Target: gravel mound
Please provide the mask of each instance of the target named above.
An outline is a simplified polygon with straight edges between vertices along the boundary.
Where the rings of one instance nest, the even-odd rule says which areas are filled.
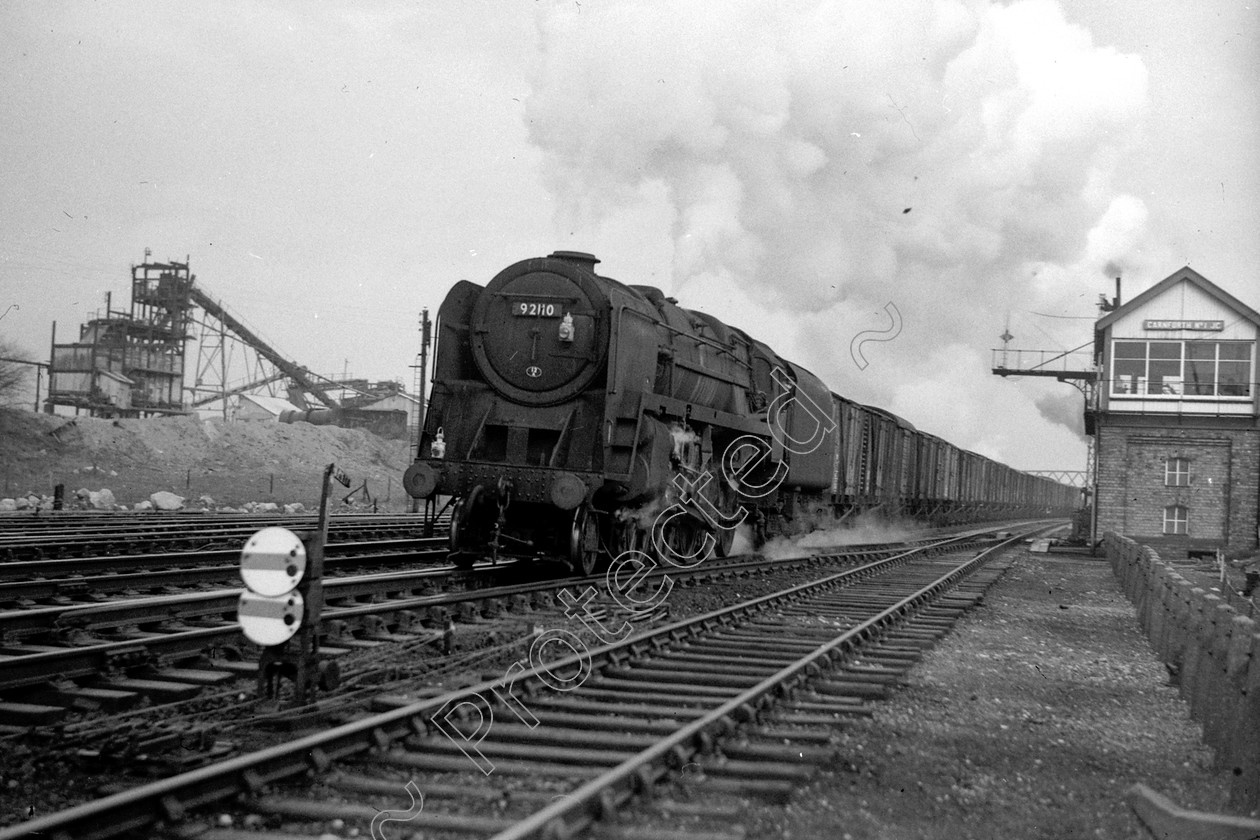
[[[193,500],[209,495],[217,506],[239,506],[249,502],[317,504],[321,471],[332,462],[350,476],[354,488],[367,480],[369,493],[388,509],[403,509],[408,501],[399,481],[411,458],[408,442],[384,439],[362,429],[267,422],[227,422],[186,417],[112,420],[86,417],[68,418],[0,408],[0,485],[4,497],[51,494],[56,483],[65,484],[68,500],[80,489],[111,489],[118,503],[130,506],[162,490]]]

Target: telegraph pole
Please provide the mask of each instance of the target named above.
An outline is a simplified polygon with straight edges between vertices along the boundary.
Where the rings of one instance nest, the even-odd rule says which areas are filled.
[[[421,346],[419,356],[419,363],[416,378],[416,386],[418,406],[417,436],[415,442],[417,459],[421,458],[421,448],[427,401],[425,395],[427,362],[428,352],[431,342],[431,322],[429,316],[429,311],[427,307],[421,310],[419,324],[421,336]],[[411,512],[418,512],[420,502],[416,499],[411,500]]]

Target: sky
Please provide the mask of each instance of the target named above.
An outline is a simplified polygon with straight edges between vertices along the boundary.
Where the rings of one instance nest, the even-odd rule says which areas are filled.
[[[189,260],[199,285],[289,358],[319,373],[413,382],[421,307],[436,312],[448,288],[462,278],[483,284],[512,262],[564,249],[596,253],[602,273],[628,283],[653,285],[748,332],[818,375],[837,393],[896,412],[921,429],[1022,469],[1084,469],[1080,394],[1053,380],[993,377],[990,352],[1009,329],[1012,348],[1064,351],[1090,342],[1097,300],[1121,274],[1125,300],[1187,265],[1256,308],[1260,257],[1260,15],[1256,1],[1098,0],[878,0],[710,0],[334,2],[60,3],[8,1],[0,6],[0,339],[46,360],[53,321],[63,342],[113,294],[116,309],[126,299],[130,267],[145,258]]]

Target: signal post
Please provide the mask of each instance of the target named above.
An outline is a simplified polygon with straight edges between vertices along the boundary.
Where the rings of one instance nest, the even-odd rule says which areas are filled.
[[[339,668],[333,660],[319,658],[319,631],[323,602],[322,578],[325,542],[327,538],[330,482],[334,479],[348,488],[350,479],[330,463],[324,470],[317,528],[301,536],[280,526],[264,528],[251,537],[242,550],[241,574],[246,586],[238,604],[238,620],[246,637],[262,647],[257,678],[257,691],[260,698],[277,697],[280,680],[287,677],[294,682],[294,705],[301,706],[313,701],[318,689],[334,690],[340,682]]]

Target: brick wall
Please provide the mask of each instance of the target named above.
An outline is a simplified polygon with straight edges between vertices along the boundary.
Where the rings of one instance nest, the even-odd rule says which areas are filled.
[[[1256,428],[1161,427],[1147,423],[1129,425],[1114,417],[1099,425],[1097,432],[1098,484],[1098,532],[1115,531],[1171,553],[1224,544],[1231,549],[1255,548],[1257,541],[1257,495],[1260,487],[1260,432]],[[1183,504],[1188,512],[1189,534],[1181,537],[1164,536],[1164,507]],[[1165,464],[1170,456],[1189,460],[1191,484],[1179,487],[1165,485]]]

